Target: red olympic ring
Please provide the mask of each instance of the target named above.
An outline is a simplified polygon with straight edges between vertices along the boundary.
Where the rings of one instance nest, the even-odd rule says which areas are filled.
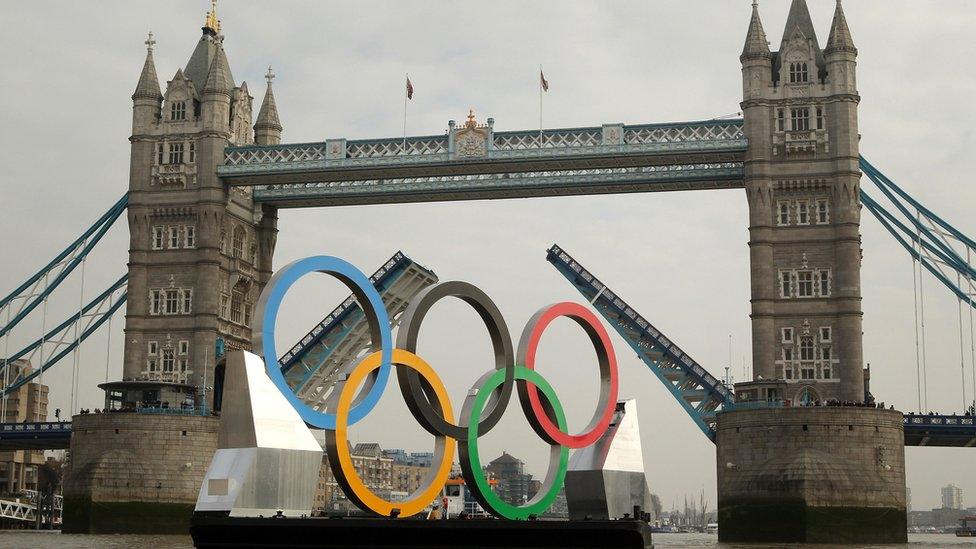
[[[602,324],[593,313],[579,303],[564,302],[542,307],[527,323],[519,342],[516,363],[535,371],[537,349],[543,333],[550,323],[557,318],[564,317],[572,319],[584,329],[594,346],[600,363],[601,389],[600,402],[606,402],[602,410],[598,408],[583,433],[574,435],[562,431],[553,421],[540,400],[537,386],[527,382],[517,385],[522,406],[527,416],[534,416],[537,421],[532,423],[540,437],[552,443],[575,449],[591,445],[604,435],[614,414],[618,392],[618,379],[617,362],[609,336]]]

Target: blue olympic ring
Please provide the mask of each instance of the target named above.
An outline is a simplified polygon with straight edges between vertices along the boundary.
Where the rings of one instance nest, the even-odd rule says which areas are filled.
[[[334,430],[336,426],[336,414],[316,411],[300,399],[287,383],[281,371],[275,341],[275,327],[280,305],[289,288],[301,277],[309,273],[318,272],[334,276],[349,288],[360,303],[370,326],[374,350],[378,339],[381,352],[381,364],[373,384],[350,410],[348,424],[352,425],[362,419],[376,406],[386,386],[391,370],[393,344],[390,323],[386,309],[378,292],[366,276],[352,264],[333,256],[314,256],[294,261],[275,273],[260,296],[256,309],[253,347],[263,356],[269,377],[306,423],[317,428]]]

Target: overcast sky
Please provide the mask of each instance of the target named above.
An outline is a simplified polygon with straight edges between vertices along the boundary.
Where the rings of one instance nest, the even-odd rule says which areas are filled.
[[[547,128],[708,119],[736,112],[742,94],[738,61],[750,14],[749,1],[646,0],[638,2],[266,2],[229,0],[219,5],[228,57],[236,81],[246,80],[259,106],[269,63],[276,69],[275,91],[286,142],[397,136],[402,132],[404,74],[409,72],[416,91],[407,116],[409,134],[439,134],[473,108],[480,120],[494,116],[497,131],[538,126],[538,68],[542,63],[551,88],[544,103]],[[747,206],[742,190],[281,211],[275,266],[312,254],[343,256],[370,273],[398,248],[446,279],[469,280],[494,297],[516,338],[531,313],[548,303],[580,297],[545,260],[546,247],[558,242],[715,375],[724,375],[731,333],[733,374],[742,379],[750,351]],[[144,60],[146,31],[155,32],[157,69],[163,87],[193,51],[208,2],[0,2],[0,148],[3,245],[0,293],[10,290],[43,265],[123,194],[127,187],[131,96]],[[974,97],[976,6],[969,0],[848,0],[845,7],[859,55],[861,153],[915,196],[969,235],[976,233],[971,158],[976,146]],[[871,218],[863,218],[865,360],[871,363],[873,395],[906,411],[917,407],[911,264],[907,254]],[[715,508],[715,450],[661,385],[614,332],[622,378],[621,396],[638,398],[647,476],[666,507],[703,489]],[[423,329],[420,351],[444,378],[457,411],[470,384],[491,365],[490,346],[475,314],[459,303],[439,304]],[[929,408],[946,412],[963,408],[956,301],[929,276],[925,281]],[[585,426],[597,397],[596,367],[582,334],[568,322],[555,324],[542,345],[539,368],[557,389],[575,431]],[[976,507],[976,450],[908,449],[908,479],[916,509],[938,506],[938,488],[952,482],[965,488],[965,504]],[[356,441],[376,440],[384,446],[423,452],[431,442],[409,417],[393,383],[380,408],[351,432]],[[345,295],[336,282],[323,278],[298,284],[283,308],[278,346],[290,345]],[[121,377],[121,314],[112,323],[112,338],[93,337],[81,355],[81,407],[101,407],[103,398],[95,383]],[[527,461],[531,473],[542,474],[546,452],[514,405],[481,445],[484,460],[506,450]],[[128,229],[120,222],[87,264],[85,296],[90,298],[125,271]],[[760,10],[773,49],[778,49],[789,1],[764,0]],[[54,407],[69,409],[71,363],[67,360],[46,375]],[[78,305],[77,276],[50,305],[49,327]],[[827,37],[834,1],[809,0],[821,45]],[[11,337],[11,351],[39,336],[40,320],[35,318]],[[965,370],[967,399],[973,394],[967,323]]]

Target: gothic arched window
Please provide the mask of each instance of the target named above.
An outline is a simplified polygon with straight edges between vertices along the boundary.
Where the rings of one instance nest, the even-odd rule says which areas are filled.
[[[815,359],[814,352],[814,347],[813,342],[811,338],[802,338],[800,344],[800,360],[805,361],[810,361]]]
[[[186,120],[186,105],[185,101],[177,101],[172,103],[171,108],[171,120]]]
[[[233,235],[232,248],[233,256],[237,258],[244,258],[244,250],[245,232],[242,227],[239,226],[234,229]]]
[[[805,62],[795,62],[790,64],[790,83],[803,83],[808,82],[809,75],[808,70],[808,64]]]

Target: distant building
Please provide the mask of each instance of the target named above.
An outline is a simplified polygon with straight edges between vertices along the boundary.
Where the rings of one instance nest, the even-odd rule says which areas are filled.
[[[932,511],[912,511],[908,513],[908,527],[916,527],[923,528],[932,526]]]
[[[965,516],[966,512],[961,509],[941,508],[939,509],[933,509],[931,512],[930,526],[938,528],[952,528],[958,525],[961,518]]]
[[[942,508],[947,509],[962,509],[962,489],[951,484],[941,489]]]
[[[37,467],[45,461],[44,452],[39,450],[0,451],[0,494],[17,494],[27,490],[37,490]],[[3,423],[18,423],[40,421],[47,421],[49,386],[32,382],[24,384],[6,398],[0,409]],[[4,387],[34,372],[28,360],[16,360],[8,363],[5,374],[0,377],[0,387]]]
[[[534,495],[532,481],[532,475],[524,473],[524,462],[504,451],[501,456],[491,461],[484,469],[488,477],[498,481],[496,492],[501,499],[512,505],[522,505]]]
[[[410,465],[428,468],[432,466],[433,456],[433,452],[414,452],[408,453],[402,449],[391,449],[387,450],[383,450],[383,454],[394,460],[394,463],[406,465]]]
[[[427,453],[408,454],[402,450],[383,450],[378,443],[360,443],[351,448],[351,457],[356,473],[367,487],[379,496],[393,501],[403,499],[419,487],[423,479],[429,471],[430,460]],[[343,511],[353,508],[338,485],[329,463],[327,455],[323,455],[318,484],[314,498],[313,507],[318,510],[331,511]]]

